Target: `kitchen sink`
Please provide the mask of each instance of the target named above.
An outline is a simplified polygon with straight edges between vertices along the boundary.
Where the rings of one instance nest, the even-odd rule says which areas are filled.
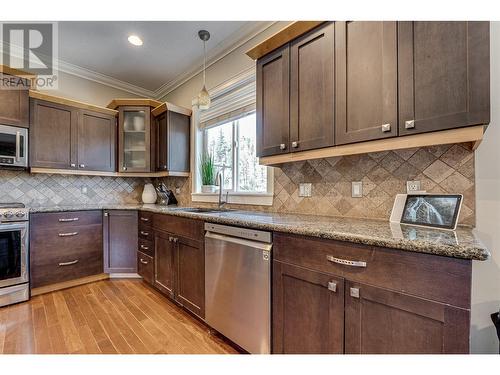
[[[212,213],[227,212],[232,211],[231,209],[221,208],[210,208],[190,207],[181,207],[177,208],[174,208],[171,210],[188,212],[199,213]]]

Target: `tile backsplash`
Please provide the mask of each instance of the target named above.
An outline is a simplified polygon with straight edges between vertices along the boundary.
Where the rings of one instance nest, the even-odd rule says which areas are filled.
[[[393,205],[395,194],[406,192],[406,180],[421,180],[421,189],[431,193],[459,193],[464,195],[459,223],[467,225],[475,226],[475,199],[474,154],[465,144],[455,144],[322,159],[284,164],[274,172],[274,197],[272,206],[229,205],[230,207],[251,210],[313,214],[352,217],[388,219]],[[100,177],[31,174],[21,171],[0,170],[0,202],[19,201],[29,205],[64,205],[94,203],[140,203],[144,183],[150,180],[139,178]],[[180,193],[176,195],[179,205],[184,206],[194,205],[191,199],[191,178],[169,177],[160,179],[171,189],[180,188]],[[359,198],[351,198],[351,181],[363,181],[363,196]],[[312,197],[298,197],[299,183],[312,183]]]
[[[389,219],[396,193],[406,193],[406,180],[420,180],[421,189],[431,193],[457,193],[465,195],[458,223],[473,226],[475,222],[475,198],[474,153],[464,144],[455,144],[381,152],[290,163],[284,164],[274,172],[274,198],[272,206],[229,205],[234,208],[279,212],[287,212],[352,217]],[[175,180],[166,177],[165,182],[172,189],[176,186],[181,186],[181,193],[178,198],[182,205],[191,205],[189,179]],[[351,181],[363,181],[363,198],[351,198]],[[312,197],[298,197],[299,183],[312,183]]]
[[[21,202],[29,206],[52,205],[58,205],[128,203],[140,203],[145,178],[138,178],[105,177],[93,176],[75,176],[40,174],[30,174],[24,171],[0,170],[0,202]]]

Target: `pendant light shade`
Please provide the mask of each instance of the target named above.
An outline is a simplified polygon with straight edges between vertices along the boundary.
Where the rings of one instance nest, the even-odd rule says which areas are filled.
[[[206,30],[200,30],[198,33],[199,38],[203,41],[204,54],[203,71],[203,86],[201,90],[198,95],[198,108],[202,110],[209,109],[211,101],[210,96],[206,88],[206,43],[210,38],[210,33]]]

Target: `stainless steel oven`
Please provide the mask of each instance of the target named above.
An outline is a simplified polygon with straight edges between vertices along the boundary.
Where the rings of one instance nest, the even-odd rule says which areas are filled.
[[[29,248],[29,214],[27,209],[23,208],[0,208],[0,306],[3,306],[23,301],[29,299],[29,271],[28,264]]]
[[[27,167],[28,165],[28,129],[4,125],[0,125],[0,166]]]

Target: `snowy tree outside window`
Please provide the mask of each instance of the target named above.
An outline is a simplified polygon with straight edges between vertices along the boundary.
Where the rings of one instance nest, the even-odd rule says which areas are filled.
[[[223,171],[224,186],[224,190],[234,192],[263,193],[267,193],[267,167],[259,165],[256,153],[256,118],[255,111],[236,120],[225,122],[204,130],[204,149],[213,155],[215,165],[218,169]]]

